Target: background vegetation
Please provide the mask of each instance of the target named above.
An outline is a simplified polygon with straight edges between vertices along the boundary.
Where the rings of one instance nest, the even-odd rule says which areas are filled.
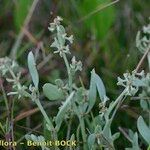
[[[72,53],[83,61],[83,71],[80,75],[86,87],[89,86],[90,71],[93,67],[104,81],[108,95],[111,99],[115,99],[120,92],[120,90],[116,85],[118,76],[122,75],[124,72],[133,70],[138,62],[142,55],[135,47],[135,38],[138,30],[140,30],[142,26],[148,23],[150,1],[144,0],[122,0],[113,2],[110,0],[35,0],[34,1],[30,0],[0,0],[0,57],[9,56],[17,60],[22,66],[24,80],[29,78],[26,61],[28,52],[31,50],[40,58],[37,63],[40,76],[40,87],[42,87],[43,83],[53,81],[58,78],[65,78],[66,72],[60,58],[53,55],[50,45],[52,40],[48,28],[49,24],[55,16],[60,16],[64,18],[64,23],[67,27],[67,32],[74,35],[74,44],[72,47]],[[16,101],[14,108],[14,122],[15,139],[22,141],[23,135],[30,132],[47,134],[45,130],[43,132],[44,123],[41,115],[38,110],[32,102],[24,100],[20,101]],[[139,101],[132,101],[129,99],[121,106],[113,124],[113,131],[117,131],[120,129],[130,128],[134,130],[136,129],[136,120],[141,113],[139,107]],[[51,103],[45,99],[43,102],[44,107],[51,115],[55,114],[58,109],[59,102]],[[3,125],[5,118],[7,114],[1,93],[0,98],[0,121]],[[128,147],[131,145],[121,133],[121,139],[116,141],[115,145],[118,150],[122,150],[122,142],[124,146]],[[98,113],[99,110],[97,102],[94,113]],[[5,88],[9,90],[9,84],[4,84]],[[10,100],[10,106],[11,104],[11,98]]]

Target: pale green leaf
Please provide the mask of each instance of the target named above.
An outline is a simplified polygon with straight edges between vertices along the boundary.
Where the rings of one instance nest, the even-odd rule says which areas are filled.
[[[90,87],[89,92],[88,99],[89,103],[89,107],[88,108],[87,113],[92,109],[95,103],[96,99],[96,85],[94,81],[94,75],[95,73],[94,68],[91,73]]]
[[[99,76],[95,73],[94,74],[94,79],[99,95],[101,100],[103,101],[107,99],[106,92],[106,90],[103,82]]]
[[[147,101],[142,99],[140,100],[140,104],[142,108],[144,111],[147,110],[148,110],[149,106]]]
[[[141,115],[138,119],[137,124],[138,129],[140,133],[143,138],[147,143],[148,144],[150,144],[150,129],[146,124],[142,116]]]
[[[28,57],[28,66],[30,74],[32,78],[32,82],[33,81],[35,87],[38,88],[39,80],[39,76],[37,71],[36,64],[34,56],[32,52],[29,52]]]
[[[73,91],[68,97],[61,107],[60,108],[58,113],[57,114],[56,119],[55,117],[56,126],[58,127],[56,127],[58,131],[60,127],[66,113],[68,109],[71,104],[71,102],[73,98],[75,92]]]
[[[117,133],[115,133],[112,137],[113,141],[114,141],[119,138],[120,134],[118,131]]]
[[[94,134],[90,134],[88,138],[88,146],[90,150],[92,150],[92,148],[94,145],[96,139],[96,135]]]
[[[43,88],[43,92],[46,97],[50,100],[58,100],[63,98],[64,97],[63,93],[61,89],[57,89],[59,88],[57,86],[50,83],[45,83],[47,84],[44,84]]]

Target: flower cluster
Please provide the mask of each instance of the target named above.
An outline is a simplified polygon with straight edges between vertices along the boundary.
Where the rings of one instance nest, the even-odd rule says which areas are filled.
[[[12,84],[12,89],[14,90],[6,94],[9,95],[18,95],[18,99],[19,99],[23,96],[28,96],[28,93],[26,91],[27,87],[25,85],[21,85],[20,81],[21,73],[19,65],[16,62],[16,61],[9,59],[11,58],[6,57],[4,58],[0,58],[0,73],[2,77],[5,76],[7,82]]]
[[[82,62],[80,61],[76,61],[76,59],[74,55],[71,61],[73,63],[70,64],[70,68],[71,68],[73,72],[75,72],[79,70],[80,71],[82,71]]]
[[[137,73],[134,71],[133,70],[132,74],[128,73],[125,73],[123,74],[124,78],[125,79],[123,79],[119,77],[118,76],[118,81],[117,85],[118,85],[122,86],[126,88],[126,95],[133,96],[138,92],[140,86],[141,87],[145,86],[145,85],[144,81],[145,77],[144,71],[139,72],[141,73]]]
[[[64,52],[65,53],[70,53],[69,48],[69,44],[73,43],[73,37],[72,35],[68,37],[64,27],[60,24],[63,19],[59,17],[58,17],[56,18],[55,18],[53,23],[50,23],[50,27],[48,29],[52,32],[56,31],[56,38],[55,36],[54,41],[51,45],[51,47],[53,47],[57,49],[54,53],[59,53],[62,58]]]
[[[14,70],[14,71],[18,69],[18,64],[14,61],[7,57],[3,57],[5,58],[0,58],[0,74],[1,76],[5,76],[9,71],[10,73],[10,70]]]

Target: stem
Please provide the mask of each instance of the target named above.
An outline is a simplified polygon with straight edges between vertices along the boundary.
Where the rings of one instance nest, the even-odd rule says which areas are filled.
[[[5,90],[4,89],[3,83],[0,84],[1,86],[2,92],[5,103],[7,111],[9,111],[8,101]]]
[[[66,140],[69,140],[70,136],[71,128],[72,122],[72,118],[70,118],[68,125],[67,133]]]
[[[124,130],[122,127],[118,127],[119,131],[131,142],[132,142],[132,140],[129,136]]]
[[[67,59],[66,54],[64,52],[63,57],[67,70],[68,76],[69,82],[68,80],[69,84],[69,88],[71,94],[72,91],[72,77],[70,68],[69,63]]]
[[[113,113],[111,117],[111,120],[113,120],[113,118],[114,118],[117,111],[125,99],[126,97],[124,94],[124,98],[123,96],[121,100],[120,100],[115,108],[115,111],[114,109]]]
[[[147,50],[148,51],[146,51],[141,59],[138,64],[135,70],[137,72],[138,72],[145,59],[148,54],[150,50],[149,46],[150,47],[149,45]]]
[[[7,97],[5,92],[4,96],[5,98],[4,97],[6,106],[7,107],[9,108],[7,108],[9,112],[8,115],[8,122],[10,131],[9,134],[10,134],[9,141],[10,139],[13,143],[14,141],[14,124],[13,120],[14,114],[14,102],[15,102],[13,98],[11,104],[10,109],[8,103]],[[6,66],[9,71],[9,72],[14,80],[17,81],[17,78],[13,71],[10,67],[6,65]],[[10,149],[16,150],[15,149],[15,147],[11,146],[10,145]],[[17,84],[18,88],[21,86],[19,82],[19,80]],[[2,85],[2,90],[4,90],[3,86]]]
[[[43,107],[40,102],[38,98],[36,101],[35,101],[37,105],[45,119],[47,123],[50,127],[51,129],[51,133],[53,136],[54,140],[58,139],[57,138],[57,135],[54,127],[51,121],[43,108]]]
[[[81,128],[80,124],[79,124],[76,131],[76,136],[78,143],[80,140],[79,136],[80,128]]]
[[[67,132],[66,140],[70,140],[71,127],[72,123],[72,118],[70,118],[68,123]],[[67,145],[65,148],[65,150],[68,150],[69,149]],[[71,116],[72,116],[72,115],[71,114]]]
[[[14,80],[17,80],[17,78],[12,69],[8,66],[6,66]]]
[[[8,65],[7,67],[13,79],[16,81],[18,89],[22,88],[21,87],[21,85],[13,71]]]
[[[112,105],[111,109],[110,110],[110,114],[111,112],[118,103],[122,100],[126,93],[126,87],[124,90],[118,97],[114,102]]]
[[[14,99],[12,100],[11,113],[10,123],[11,131],[11,139],[13,143],[14,141],[14,124],[13,120],[14,116],[14,101],[15,103]],[[15,150],[15,147],[13,147],[11,148]]]
[[[81,132],[83,141],[83,149],[86,150],[87,150],[86,142],[86,138],[85,125],[84,120],[81,116],[79,119],[81,128]]]
[[[64,52],[63,57],[67,70],[68,76],[69,92],[71,93],[72,91],[72,84],[73,80],[72,82],[72,76],[71,71],[68,60],[65,53]],[[67,134],[67,140],[69,140],[70,133],[71,129],[72,119],[73,114],[71,114],[71,118],[70,116],[69,122]]]

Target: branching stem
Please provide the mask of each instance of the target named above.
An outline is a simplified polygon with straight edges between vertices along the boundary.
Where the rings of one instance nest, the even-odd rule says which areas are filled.
[[[68,61],[65,53],[63,53],[63,57],[67,70],[68,75],[68,79],[70,94],[72,91],[72,77],[70,68],[69,63]]]

